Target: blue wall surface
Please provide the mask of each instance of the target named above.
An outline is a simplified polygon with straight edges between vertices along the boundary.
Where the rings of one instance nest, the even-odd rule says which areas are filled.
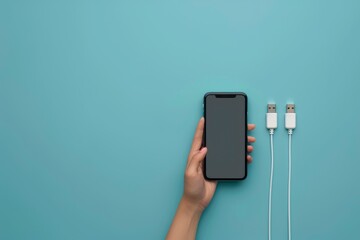
[[[198,239],[266,239],[269,169],[269,136],[265,126],[266,105],[270,100],[278,103],[279,125],[275,137],[275,166],[273,210],[273,239],[287,239],[287,135],[284,126],[285,103],[294,101],[297,106],[298,125],[293,137],[293,239],[360,239],[360,173],[360,112],[359,108],[360,72],[360,1],[342,1],[228,0],[105,1],[87,0],[41,1],[1,0],[0,5],[0,239],[87,239],[161,239],[165,236],[182,193],[184,167],[195,126],[202,113],[202,95],[208,91],[245,91],[249,97],[249,122],[257,123],[254,158],[245,181],[234,183],[220,183],[212,203],[203,215],[199,226]]]

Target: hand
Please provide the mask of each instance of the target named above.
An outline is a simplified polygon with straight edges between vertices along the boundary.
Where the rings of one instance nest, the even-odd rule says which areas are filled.
[[[195,133],[191,149],[188,158],[186,170],[185,172],[183,201],[192,206],[201,212],[207,207],[211,200],[216,190],[217,182],[213,181],[205,180],[203,172],[203,164],[207,151],[207,147],[201,148],[204,126],[204,118],[202,117],[199,122]],[[255,124],[248,124],[248,130],[252,130],[255,129]],[[251,136],[248,136],[248,142],[255,142],[255,138]],[[253,151],[253,147],[248,144],[247,149],[248,153]],[[252,162],[252,158],[249,154],[246,159],[250,163]]]

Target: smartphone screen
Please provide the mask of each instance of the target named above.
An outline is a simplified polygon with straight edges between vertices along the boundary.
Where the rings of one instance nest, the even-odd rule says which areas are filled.
[[[229,180],[236,180],[244,179],[247,174],[247,163],[246,159],[247,153],[247,96],[243,93],[207,93],[204,97],[204,109],[205,125],[204,144],[208,149],[204,166],[204,174],[206,179]]]

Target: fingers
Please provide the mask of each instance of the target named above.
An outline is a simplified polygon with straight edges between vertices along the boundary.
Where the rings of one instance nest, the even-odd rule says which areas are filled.
[[[196,131],[194,136],[192,145],[191,150],[191,152],[198,151],[200,149],[202,142],[204,127],[204,119],[202,116],[197,126]]]
[[[199,152],[194,155],[190,161],[189,166],[187,171],[192,175],[192,174],[196,174],[198,172],[199,166],[201,166],[202,163],[205,157],[207,152],[207,148],[205,147],[199,151]]]
[[[202,164],[207,152],[207,148],[203,148],[199,151],[202,145],[204,127],[204,123],[205,121],[203,117],[199,120],[194,136],[193,141],[191,148],[190,153],[188,160],[188,169],[189,173],[196,174],[199,167]],[[254,130],[256,126],[255,124],[248,124],[248,131]],[[256,141],[255,137],[249,136],[248,137],[248,143],[252,143]],[[253,151],[254,150],[253,146],[249,145],[248,144],[247,149],[249,153]],[[251,163],[253,159],[249,154],[247,158],[248,163]]]
[[[248,131],[254,130],[256,126],[255,124],[248,124]],[[248,136],[248,142],[251,143],[255,142],[256,140],[256,138],[251,136]],[[254,150],[254,147],[250,145],[248,145],[247,148],[247,152],[250,153]],[[250,163],[252,162],[253,158],[249,155],[247,155],[247,162]]]
[[[248,131],[254,130],[256,126],[255,124],[248,124]],[[255,142],[256,141],[255,137],[249,136],[248,137],[248,142]]]
[[[254,150],[254,147],[250,145],[248,145],[247,148],[247,152],[250,153]],[[252,162],[253,158],[249,155],[247,155],[247,162],[250,163]]]
[[[254,130],[256,126],[255,124],[248,124],[248,131]]]

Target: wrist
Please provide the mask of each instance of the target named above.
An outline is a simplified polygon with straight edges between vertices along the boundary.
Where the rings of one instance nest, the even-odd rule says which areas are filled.
[[[181,199],[179,206],[182,210],[190,214],[202,216],[201,215],[204,209],[201,205],[201,204],[194,202],[189,199],[187,199],[184,195]]]

